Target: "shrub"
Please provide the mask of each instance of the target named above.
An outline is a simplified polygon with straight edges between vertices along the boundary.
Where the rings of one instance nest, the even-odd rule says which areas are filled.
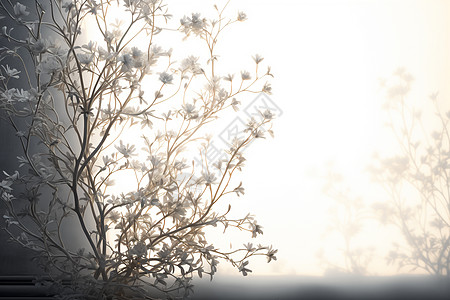
[[[220,75],[216,66],[221,62],[215,50],[218,39],[224,29],[247,18],[241,11],[234,19],[225,18],[223,9],[216,8],[217,18],[210,21],[196,13],[183,17],[178,30],[188,38],[196,38],[209,53],[208,59],[188,55],[178,62],[173,59],[177,50],[157,46],[155,41],[169,30],[164,27],[170,18],[167,6],[161,0],[135,0],[113,1],[76,0],[72,1],[34,1],[33,5],[1,1],[2,16],[15,21],[15,28],[2,27],[2,38],[6,46],[1,48],[0,105],[3,117],[11,124],[23,151],[18,156],[19,170],[5,172],[0,184],[0,193],[7,212],[3,217],[12,239],[37,253],[37,258],[50,276],[59,294],[67,298],[118,299],[151,299],[157,295],[167,297],[187,297],[192,291],[192,277],[206,274],[213,277],[221,260],[227,261],[245,276],[248,272],[248,258],[264,254],[271,262],[277,251],[271,247],[247,245],[226,251],[215,247],[206,240],[205,227],[220,226],[247,231],[255,238],[263,229],[250,214],[238,219],[228,217],[231,206],[223,212],[215,207],[227,197],[244,194],[242,185],[231,187],[233,174],[242,169],[244,162],[243,149],[255,139],[263,137],[274,116],[269,111],[261,112],[261,117],[249,120],[242,137],[234,139],[227,149],[221,149],[221,159],[211,166],[205,159],[209,144],[201,129],[210,127],[223,111],[239,108],[239,100],[247,93],[270,93],[270,68],[261,73],[261,56],[254,56],[255,72],[242,71],[238,77]],[[205,143],[200,149],[201,163],[194,163],[188,146]],[[110,13],[116,9],[126,18],[122,22],[111,23]],[[141,141],[128,139],[130,128],[143,134]],[[16,29],[26,30],[25,38],[15,35]],[[71,284],[64,286],[58,278],[67,278]],[[18,87],[19,79],[24,79],[25,88]],[[76,247],[68,246],[75,240]]]

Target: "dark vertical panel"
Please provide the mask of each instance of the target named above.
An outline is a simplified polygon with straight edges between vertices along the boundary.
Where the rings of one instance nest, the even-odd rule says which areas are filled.
[[[41,273],[40,269],[32,259],[35,255],[33,251],[24,248],[20,245],[8,242],[9,236],[4,230],[0,230],[0,275],[20,275]],[[17,157],[21,151],[20,143],[13,128],[3,117],[5,116],[4,112],[0,112],[1,117],[0,120],[0,181],[4,176],[3,171],[12,172],[18,170]],[[11,33],[20,38],[25,39],[27,35],[25,30],[19,26],[7,16],[0,20],[0,28],[7,26],[8,28],[15,27]],[[0,65],[9,64],[10,66],[22,71],[23,75],[23,69],[16,59],[8,61],[2,60]],[[11,80],[11,86],[18,88],[26,88],[27,86],[24,80],[21,78],[18,80]],[[5,212],[5,206],[0,201],[0,228],[5,225],[3,216]],[[0,38],[0,47],[6,47],[10,48],[16,46],[4,38]],[[30,60],[25,51],[22,51],[25,60],[29,66]],[[36,15],[31,6],[29,18],[35,17]],[[35,1],[26,1],[25,4],[29,6]],[[12,1],[13,4],[18,1]],[[18,125],[24,125],[23,122]]]

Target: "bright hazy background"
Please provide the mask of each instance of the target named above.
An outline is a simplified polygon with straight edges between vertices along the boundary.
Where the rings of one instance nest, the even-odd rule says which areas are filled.
[[[325,235],[330,224],[329,208],[332,201],[321,192],[324,185],[323,173],[330,161],[345,177],[353,192],[372,199],[387,197],[371,186],[365,171],[375,150],[389,152],[393,147],[389,132],[384,126],[384,114],[381,107],[385,100],[379,86],[379,77],[389,77],[399,67],[403,67],[415,77],[409,97],[422,101],[428,101],[428,95],[438,90],[440,99],[450,99],[450,90],[447,80],[450,76],[450,1],[428,0],[327,0],[236,0],[230,2],[224,15],[234,18],[240,10],[247,14],[248,20],[233,26],[224,33],[218,45],[219,64],[224,64],[229,72],[236,72],[253,67],[251,56],[258,53],[265,58],[264,63],[270,64],[274,75],[272,100],[283,110],[282,116],[274,122],[275,138],[255,141],[245,153],[247,164],[241,176],[246,190],[245,196],[232,200],[232,209],[239,212],[255,214],[259,224],[264,225],[264,235],[253,243],[272,244],[279,249],[277,262],[267,264],[264,256],[253,260],[249,264],[255,275],[322,275],[324,271],[317,258],[317,252],[326,251],[329,260],[342,264],[342,240],[333,234]],[[392,241],[399,238],[393,228],[382,227],[375,223],[364,228],[360,243],[375,246],[373,274],[380,275],[396,274],[397,270],[387,266],[384,259]],[[169,0],[169,11],[177,22],[184,15],[199,12],[206,17],[214,16],[213,4],[223,7],[227,1],[194,0]],[[178,52],[185,51],[182,56],[201,55],[187,43],[181,46],[160,44],[164,48],[171,46]],[[224,236],[212,236],[211,241],[216,245],[239,240],[237,235],[228,234],[224,243]],[[219,273],[243,276],[223,262],[219,266]],[[253,100],[254,95],[248,95],[248,101]]]

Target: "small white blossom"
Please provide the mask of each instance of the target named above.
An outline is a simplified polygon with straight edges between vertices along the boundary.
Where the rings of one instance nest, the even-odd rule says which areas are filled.
[[[253,245],[253,244],[249,242],[250,243],[244,244],[244,247],[248,250],[246,251],[252,252],[256,250],[256,249]]]
[[[262,57],[258,54],[256,54],[253,58],[256,64],[259,64],[264,58]]]
[[[238,12],[237,20],[239,21],[243,21],[247,19],[247,15],[243,12]]]
[[[207,87],[208,91],[219,90],[221,87],[221,81],[220,83],[221,77],[215,76],[211,78],[211,79],[206,86],[206,89]]]
[[[88,65],[92,63],[93,61],[94,56],[95,55],[91,54],[82,53],[77,55],[78,60],[81,64]]]
[[[215,175],[209,172],[202,172],[202,178],[207,186],[208,185],[214,184],[217,179]]]
[[[242,80],[250,80],[251,78],[250,73],[247,71],[241,71],[241,76]]]
[[[46,52],[48,47],[48,43],[46,40],[42,39],[39,39],[30,45],[30,49],[36,54],[40,54]]]
[[[4,70],[7,77],[11,77],[17,79],[19,78],[19,76],[18,74],[22,73],[21,72],[14,68],[11,69],[9,66],[10,65],[2,65],[2,67]]]
[[[198,118],[198,112],[196,110],[195,106],[192,104],[188,103],[184,105],[183,104],[183,109],[186,115],[189,119],[194,119]]]
[[[115,161],[107,155],[105,156],[103,156],[102,159],[105,166],[107,166]]]
[[[143,53],[140,49],[136,47],[132,47],[131,52],[131,56],[132,54],[133,59],[137,60],[142,58],[143,54]]]
[[[153,169],[157,168],[162,164],[163,160],[159,157],[153,155],[149,157],[150,162],[152,163]]]
[[[189,57],[183,60],[181,64],[181,70],[190,72],[194,74],[200,74],[203,72],[198,61],[199,58],[194,56],[189,56]]]
[[[11,186],[13,182],[8,180],[9,181],[5,180],[2,180],[0,183],[0,189],[6,190],[8,191],[12,191],[12,190]]]
[[[16,225],[20,224],[16,221],[15,221],[13,217],[7,215],[3,215],[3,219],[4,218],[6,223],[6,227],[8,227],[12,225]]]
[[[136,150],[136,149],[134,145],[130,145],[132,146],[128,145],[130,144],[124,145],[122,141],[120,141],[120,145],[114,147],[126,158],[127,158],[133,155],[137,155],[132,153]]]
[[[262,115],[264,119],[269,119],[267,120],[273,119],[274,116],[272,112],[268,109],[265,110],[265,111],[260,114]]]
[[[224,77],[224,80],[232,82],[233,78],[234,78],[234,74],[228,74],[228,75]]]
[[[136,47],[132,47],[131,51],[131,55],[134,61],[134,67],[137,68],[141,68],[145,66],[145,63],[143,53],[141,50]]]
[[[191,17],[184,16],[180,21],[180,22],[183,27],[183,31],[188,35],[192,32],[197,35],[198,35],[202,34],[203,30],[206,25],[206,20],[201,18],[199,13],[192,13]]]
[[[234,110],[234,111],[238,111],[239,109],[238,105],[240,104],[240,100],[239,102],[235,97],[234,99],[233,97],[232,102],[231,104]]]
[[[272,88],[270,84],[271,83],[266,82],[263,87],[262,92],[263,92],[270,95],[272,92]]]
[[[249,272],[251,272],[253,271],[245,267],[247,266],[249,262],[247,261],[243,262],[239,267],[239,272],[242,272],[243,276],[247,276]]]
[[[268,261],[266,262],[270,263],[273,260],[277,260],[277,257],[275,255],[278,251],[277,249],[273,249],[271,245],[268,249],[268,251],[266,255],[267,255],[267,259]]]
[[[96,45],[96,43],[92,41],[89,41],[89,43],[82,46],[82,48],[83,48],[89,51],[90,52],[91,52],[95,51]]]
[[[107,218],[114,222],[114,223],[118,223],[117,222],[121,217],[121,215],[116,211],[112,211],[108,214]]]
[[[259,226],[255,220],[254,223],[251,224],[252,236],[254,239],[257,235],[258,234],[263,234],[262,227],[260,224]]]
[[[162,72],[159,77],[160,81],[164,83],[165,84],[171,84],[173,80],[173,75],[169,74],[165,72]]]
[[[242,182],[241,181],[238,187],[237,187],[233,190],[237,195],[239,198],[240,194],[244,195],[245,194],[244,189],[242,186]]]
[[[18,90],[16,90],[15,97],[17,98],[18,102],[29,102],[33,100],[34,98],[34,96],[29,92],[22,89]]]
[[[37,72],[40,73],[50,73],[50,74],[58,71],[61,70],[62,66],[59,60],[56,56],[50,55],[52,56],[48,56],[41,61],[37,67]]]
[[[147,248],[144,242],[138,242],[137,244],[130,249],[129,254],[131,255],[135,255],[140,257],[145,256],[147,252]]]
[[[0,92],[0,100],[4,101],[8,103],[12,103],[16,101],[15,100],[14,97],[15,99],[16,91],[18,91],[14,88],[6,90],[4,92]]]
[[[118,60],[123,63],[121,71],[126,72],[131,71],[134,66],[135,66],[135,62],[131,54],[127,53],[123,55],[118,59]]]
[[[97,15],[98,11],[97,11],[99,8],[99,4],[97,4],[95,0],[91,0],[91,1],[92,2],[87,4],[87,8],[88,8],[90,13],[94,15]]]
[[[19,2],[18,2],[14,5],[13,9],[14,11],[14,15],[20,20],[24,17],[28,16],[31,13],[27,11],[27,7]]]

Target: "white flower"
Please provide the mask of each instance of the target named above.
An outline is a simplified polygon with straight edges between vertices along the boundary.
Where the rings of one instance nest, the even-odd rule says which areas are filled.
[[[6,90],[4,92],[0,92],[0,98],[3,102],[4,101],[8,103],[12,103],[16,101],[15,100],[14,98],[17,90],[14,88]]]
[[[141,170],[146,167],[143,164],[137,160],[132,160],[130,163],[130,168],[132,168],[134,170]]]
[[[59,71],[62,67],[60,62],[56,56],[48,56],[42,60],[37,67],[37,72],[40,73],[53,73]]]
[[[268,109],[265,110],[265,111],[260,114],[262,115],[264,119],[268,119],[269,120],[273,118],[274,116],[270,110]]]
[[[107,155],[105,156],[103,156],[102,159],[105,166],[107,166],[115,161]]]
[[[270,84],[271,83],[266,82],[263,87],[262,92],[263,92],[270,95],[271,94],[272,88]]]
[[[223,78],[225,79],[224,80],[232,82],[231,81],[233,80],[234,76],[234,74],[229,74]]]
[[[243,194],[241,195],[245,194],[244,189],[242,186],[242,182],[240,182],[239,186],[234,189],[233,191],[236,192],[236,193],[239,198],[240,194]]]
[[[258,130],[254,130],[252,133],[252,135],[256,138],[265,138],[264,136],[264,132],[262,130],[256,129]]]
[[[18,69],[13,68],[11,69],[8,64],[6,66],[2,65],[2,67],[4,70],[6,74],[6,76],[11,77],[17,79],[19,78],[20,71],[16,70]]]
[[[189,57],[183,60],[181,64],[181,70],[190,72],[194,74],[200,74],[203,72],[198,61],[199,58],[194,56],[189,56]]]
[[[27,91],[20,89],[21,90],[16,90],[15,96],[19,102],[28,102],[33,100],[34,98],[32,94]]]
[[[208,91],[219,90],[221,86],[221,81],[220,83],[221,77],[217,76],[215,76],[211,78],[211,79],[206,86],[206,89],[207,87]]]
[[[158,166],[160,166],[163,160],[159,157],[153,155],[149,157],[150,162],[152,163],[153,169],[158,168]]]
[[[135,47],[134,46],[131,50],[131,54],[134,60],[134,67],[137,68],[141,68],[146,66],[146,60],[144,60],[143,52],[137,48]]]
[[[87,5],[87,8],[89,8],[89,12],[93,14],[94,15],[98,14],[97,13],[98,8],[99,10],[99,5],[97,4],[95,0],[92,0],[90,4],[89,2]]]
[[[250,243],[244,244],[244,246],[247,250],[247,251],[251,252],[256,251],[256,249],[253,245],[253,244],[249,242]]]
[[[250,80],[251,78],[250,73],[247,71],[241,71],[241,76],[242,80]]]
[[[135,255],[139,257],[144,256],[145,256],[147,252],[147,248],[144,242],[138,242],[131,250],[130,248],[129,254],[131,255]]]
[[[255,220],[253,224],[251,224],[252,230],[252,236],[254,239],[257,235],[258,234],[263,234],[262,227],[260,224],[259,226]]]
[[[108,51],[103,48],[104,47],[99,46],[98,49],[99,58],[103,60],[107,59],[113,56],[108,52]]]
[[[247,276],[249,272],[253,272],[249,269],[245,267],[247,266],[249,262],[247,261],[243,262],[239,267],[239,272],[242,272],[243,276]]]
[[[104,40],[108,43],[106,44],[110,44],[117,40],[121,35],[121,31],[117,29],[116,29],[112,31],[113,32],[107,30],[104,34]],[[117,26],[116,24],[115,26]]]
[[[234,110],[234,111],[238,111],[239,109],[238,105],[240,104],[240,100],[239,102],[235,97],[234,99],[233,97],[232,102],[231,104]]]
[[[93,52],[94,51],[96,47],[96,43],[92,41],[89,41],[89,43],[82,46],[82,48],[83,48],[89,51],[89,52]]]
[[[15,221],[13,217],[7,215],[3,215],[4,220],[5,219],[7,229],[10,225],[17,225],[20,224],[16,221]]]
[[[8,191],[12,191],[12,190],[11,186],[13,182],[8,180],[9,181],[4,180],[0,182],[0,189],[6,190]]]
[[[102,118],[109,118],[114,115],[115,111],[111,106],[109,103],[106,108],[101,109],[102,114]]]
[[[209,172],[202,172],[202,178],[205,182],[206,185],[210,185],[214,183],[217,179],[215,175]]]
[[[155,45],[153,45],[151,49],[152,54],[157,57],[158,56],[164,55],[164,51],[161,46]]]
[[[116,211],[112,211],[108,214],[107,218],[111,220],[115,223],[117,223],[117,222],[121,217],[121,215]]]
[[[48,43],[47,41],[42,39],[38,39],[32,44],[31,44],[30,48],[34,54],[40,54],[46,52],[48,47]]]
[[[271,245],[268,249],[267,256],[268,263],[269,263],[273,260],[277,260],[277,257],[275,255],[278,251],[277,249],[273,249]]]
[[[189,103],[183,105],[183,109],[186,114],[188,118],[193,119],[199,118],[198,117],[198,112],[196,110],[194,105]]]
[[[200,18],[200,14],[198,13],[193,13],[192,16],[191,21],[191,25],[193,28],[200,29],[203,27],[204,23],[202,19]]]
[[[173,79],[173,75],[169,74],[165,72],[162,72],[160,75],[159,79],[165,84],[171,84]]]
[[[82,53],[77,55],[78,60],[81,64],[88,65],[92,63],[94,56],[95,55],[91,54]]]
[[[203,29],[206,24],[206,20],[201,18],[199,13],[192,13],[191,17],[184,16],[180,21],[181,25],[184,27],[183,31],[189,36],[190,32],[194,32],[196,35],[200,35],[202,33]]]
[[[141,59],[142,55],[143,57],[143,52],[139,49],[136,47],[132,47],[131,52],[131,56],[132,54],[133,59],[137,60]]]
[[[256,121],[252,116],[248,121],[247,125],[246,125],[247,127],[245,131],[247,131],[251,130],[256,129],[257,125],[258,125]]]
[[[225,89],[221,88],[218,93],[219,98],[219,102],[221,102],[227,99],[228,99],[228,93]]]
[[[133,47],[130,52],[126,53],[121,56],[117,59],[123,63],[122,70],[123,71],[131,71],[132,68],[139,68],[143,66],[144,66],[143,56],[143,52],[137,48]]]
[[[125,146],[122,141],[120,141],[120,145],[115,147],[119,152],[120,153],[126,158],[127,158],[133,155],[137,155],[132,153],[136,150],[134,145],[131,145],[131,146],[128,144]]]
[[[121,71],[125,72],[130,71],[131,71],[134,66],[135,62],[132,56],[130,56],[132,55],[127,53],[127,54],[122,55],[118,60],[123,63]]]
[[[5,192],[3,192],[3,194],[1,196],[5,201],[10,202],[14,199],[15,199],[15,197],[9,193]]]
[[[256,64],[259,64],[264,58],[262,57],[258,54],[256,54],[253,58]]]
[[[186,168],[188,168],[188,167],[187,163],[186,165],[184,161],[175,161],[173,165],[174,168],[181,171],[182,170]]]
[[[14,15],[20,20],[24,17],[29,15],[29,13],[26,9],[28,8],[26,6],[18,2],[14,5],[13,9],[14,11]]]
[[[243,21],[247,19],[247,15],[243,12],[238,12],[237,20],[239,21]]]

